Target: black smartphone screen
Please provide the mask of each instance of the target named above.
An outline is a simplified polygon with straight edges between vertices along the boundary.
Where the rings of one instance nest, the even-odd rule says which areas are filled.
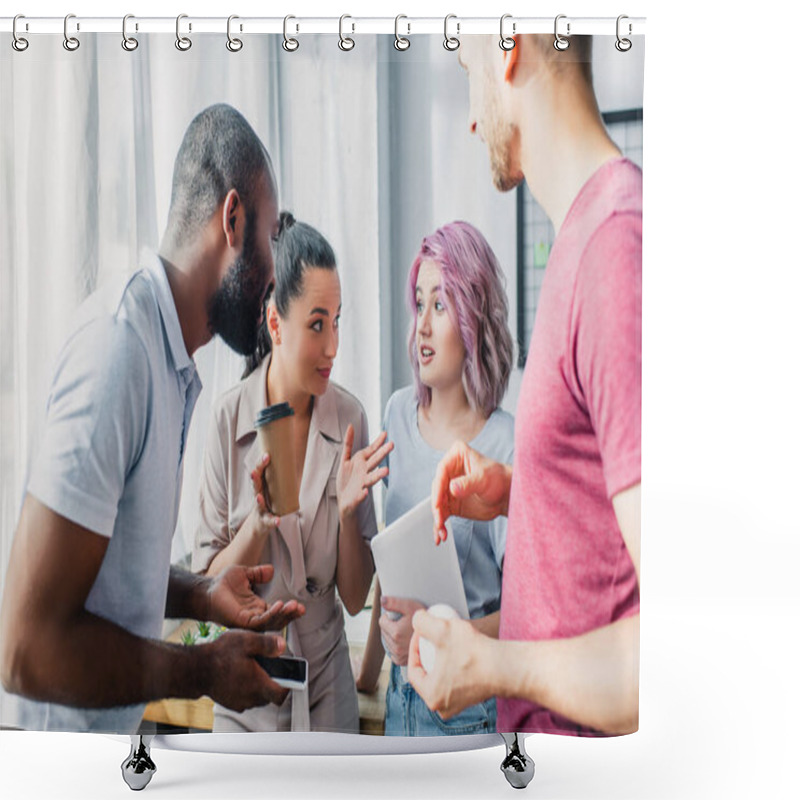
[[[277,658],[262,657],[258,656],[256,659],[261,667],[266,671],[268,675],[274,679],[290,680],[300,683],[306,682],[306,662],[300,659],[275,657]]]

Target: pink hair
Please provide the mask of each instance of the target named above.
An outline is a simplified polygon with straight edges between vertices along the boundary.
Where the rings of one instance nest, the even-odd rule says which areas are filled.
[[[423,239],[420,249],[410,269],[407,286],[407,302],[412,318],[408,342],[408,349],[419,404],[424,407],[430,405],[431,389],[421,382],[416,341],[417,314],[416,309],[416,284],[421,263],[426,260],[434,261],[441,270],[441,287],[447,300],[448,313],[459,332],[466,353],[463,368],[464,387],[470,406],[488,417],[500,404],[508,385],[513,356],[513,345],[508,323],[508,303],[504,286],[504,278],[495,254],[484,237],[473,225],[457,220],[442,227]]]

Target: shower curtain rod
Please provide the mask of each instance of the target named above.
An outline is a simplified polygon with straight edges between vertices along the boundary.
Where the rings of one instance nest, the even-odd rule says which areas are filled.
[[[274,17],[203,17],[180,15],[180,30],[184,34],[228,33],[230,29],[237,34],[282,34],[286,32],[292,35],[315,34],[396,34],[412,37],[416,34],[443,34],[445,30],[445,17],[363,17],[347,15],[341,17],[306,17],[302,16]],[[624,36],[645,34],[645,17],[571,17],[565,14],[555,17],[518,17],[503,15],[502,29],[505,36],[521,33],[553,34],[556,27],[561,36],[602,34],[613,35],[621,28]],[[19,15],[15,18],[17,35],[42,34],[123,33],[123,17],[84,17],[72,14],[67,17],[42,17]],[[460,17],[450,14],[447,19],[447,35],[500,34],[502,17]],[[138,17],[129,14],[125,23],[127,34],[142,33],[175,33],[178,20],[174,17]],[[11,34],[15,30],[13,17],[0,17],[0,32]]]

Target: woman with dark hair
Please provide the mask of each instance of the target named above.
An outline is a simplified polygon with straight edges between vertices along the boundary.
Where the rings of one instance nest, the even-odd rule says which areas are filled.
[[[501,270],[494,254],[482,234],[466,222],[452,222],[425,238],[408,276],[407,297],[411,320],[408,350],[415,383],[392,394],[385,409],[384,429],[396,447],[387,460],[385,518],[387,526],[429,496],[437,465],[454,440],[469,441],[475,449],[507,464],[513,461],[513,417],[498,407],[506,391],[512,366],[513,346],[507,320],[508,308]],[[385,731],[387,735],[431,735],[494,732],[497,708],[494,699],[477,705],[446,721],[429,709],[405,679],[412,615],[422,605],[408,598],[381,597],[378,585],[369,637],[357,685],[360,691],[374,692],[383,659],[384,646],[393,663],[386,703]],[[452,528],[472,623],[481,631],[497,638],[506,526],[505,517],[486,522],[452,518]]]
[[[306,613],[288,627],[288,649],[309,662],[308,692],[294,691],[281,707],[270,705],[240,713],[215,705],[214,731],[320,730],[358,732],[358,704],[345,634],[342,602],[351,616],[363,608],[374,570],[369,541],[377,530],[370,488],[389,471],[380,464],[392,449],[384,431],[369,445],[366,415],[358,400],[329,379],[338,347],[341,289],[333,250],[320,232],[284,213],[275,246],[276,286],[267,302],[256,353],[249,361],[244,379],[217,400],[206,448],[200,498],[201,522],[195,538],[193,569],[213,576],[230,564],[274,564],[274,580],[260,588],[267,602],[304,605]],[[270,456],[262,454],[253,424],[259,411],[266,406],[287,401],[295,411],[295,453],[300,489],[300,511],[278,518],[272,515],[262,475]]]

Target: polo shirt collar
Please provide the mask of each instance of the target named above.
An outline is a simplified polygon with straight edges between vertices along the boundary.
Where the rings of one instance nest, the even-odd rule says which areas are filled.
[[[147,251],[144,260],[144,265],[152,279],[159,308],[164,326],[171,355],[177,371],[181,372],[187,369],[195,370],[195,364],[186,349],[174,300],[162,260],[155,252]]]

